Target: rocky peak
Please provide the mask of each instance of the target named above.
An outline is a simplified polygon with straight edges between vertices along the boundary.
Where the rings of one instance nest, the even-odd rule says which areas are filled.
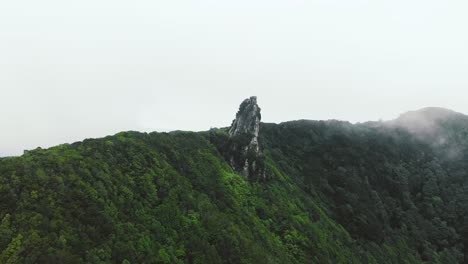
[[[243,101],[229,130],[229,161],[233,169],[247,178],[252,179],[265,178],[265,170],[263,153],[262,153],[258,139],[260,130],[261,110],[257,103],[257,97],[251,97]]]
[[[261,110],[257,103],[257,97],[253,96],[243,101],[237,113],[236,118],[233,122],[229,132],[230,137],[234,137],[242,134],[246,134],[251,135],[256,138],[258,137],[260,125],[261,117]]]

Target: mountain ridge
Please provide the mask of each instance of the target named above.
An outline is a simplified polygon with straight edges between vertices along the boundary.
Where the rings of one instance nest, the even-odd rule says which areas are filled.
[[[262,159],[266,177],[245,177],[229,160],[240,149],[231,146],[247,146],[253,141],[233,138],[228,127],[201,132],[156,133],[122,132],[112,136],[30,151],[19,157],[0,159],[0,263],[296,263],[468,263],[468,188],[467,141],[463,134],[464,122],[453,121],[445,124],[440,132],[446,133],[447,143],[435,145],[400,127],[351,123],[342,121],[294,121],[277,124],[261,123],[259,119],[258,142]],[[447,156],[446,150],[455,145],[459,146],[456,159]],[[245,157],[243,151],[237,153],[242,161]]]

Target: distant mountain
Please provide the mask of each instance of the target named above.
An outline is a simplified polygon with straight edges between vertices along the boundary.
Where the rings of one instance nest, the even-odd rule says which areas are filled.
[[[461,122],[468,123],[468,117],[460,113],[455,112],[451,110],[442,108],[434,107],[428,107],[416,111],[412,111],[405,113],[401,115],[396,119],[392,121],[388,122],[389,124],[408,129],[412,133],[422,136],[433,136],[437,134],[444,133],[444,125],[448,123],[459,123]]]
[[[468,116],[440,108],[428,108],[403,114],[395,120],[387,122],[356,124],[338,121],[296,121],[277,124],[262,123],[257,98],[251,97],[242,103],[232,126],[198,133],[188,132],[156,133],[123,132],[108,137],[30,151],[20,157],[0,159],[0,263],[331,263],[468,263]]]
[[[428,143],[435,148],[438,152],[442,152],[447,158],[454,159],[464,158],[462,156],[468,149],[468,116],[448,109],[433,107],[428,107],[420,110],[408,112],[403,114],[398,118],[387,123],[389,125],[405,129],[420,139]]]

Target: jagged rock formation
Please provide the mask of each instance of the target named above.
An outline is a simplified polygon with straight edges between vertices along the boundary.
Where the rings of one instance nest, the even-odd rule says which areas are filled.
[[[229,130],[229,139],[230,143],[228,156],[231,167],[245,177],[251,179],[261,179],[265,178],[265,174],[264,157],[259,144],[259,136],[261,116],[261,110],[257,103],[257,97],[250,97],[242,102],[236,116]]]
[[[258,136],[260,127],[261,115],[261,110],[257,103],[257,97],[253,96],[243,101],[237,114],[236,118],[233,122],[229,131],[229,135],[231,138],[244,135],[250,136],[252,137],[251,141],[249,145],[257,150],[258,150]]]

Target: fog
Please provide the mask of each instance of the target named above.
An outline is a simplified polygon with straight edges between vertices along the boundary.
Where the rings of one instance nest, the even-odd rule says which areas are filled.
[[[354,122],[394,118],[403,112],[429,106],[440,106],[468,114],[468,76],[468,35],[464,33],[468,18],[465,14],[468,4],[464,1],[296,1],[215,1],[211,0],[189,1],[50,1],[19,1],[3,1],[0,5],[0,109],[0,156],[21,154],[24,150],[108,135],[125,130],[152,131],[189,130],[205,130],[230,124],[241,101],[249,96],[256,95],[262,108],[263,122],[278,122],[299,119],[339,119]]]

